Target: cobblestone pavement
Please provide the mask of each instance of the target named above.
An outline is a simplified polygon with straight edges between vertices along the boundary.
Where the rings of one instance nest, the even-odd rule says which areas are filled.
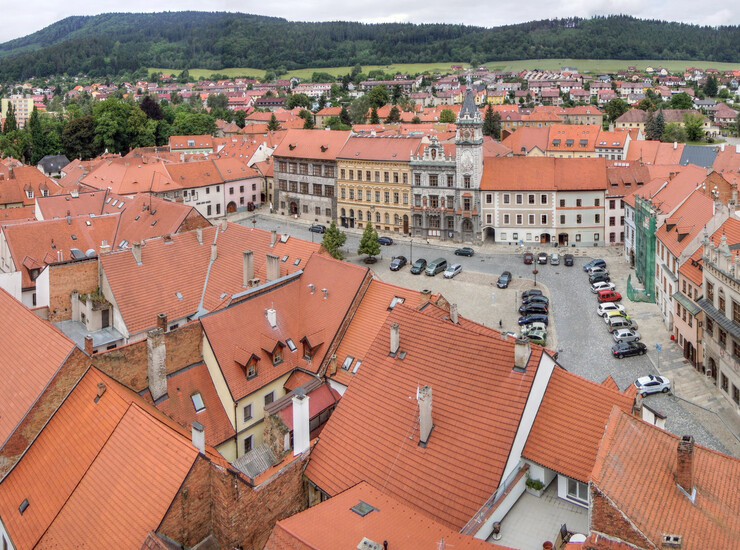
[[[573,267],[523,264],[522,254],[524,250],[566,253],[564,248],[511,246],[488,244],[473,246],[477,253],[473,258],[453,256],[456,243],[429,243],[393,234],[394,244],[381,250],[377,263],[371,266],[380,279],[397,285],[440,292],[451,302],[457,303],[461,315],[498,329],[500,322],[504,331],[518,332],[516,308],[523,290],[534,287],[533,268],[538,268],[537,285],[551,300],[551,313],[547,347],[559,351],[559,363],[572,372],[598,382],[611,375],[623,391],[638,377],[649,373],[662,374],[670,378],[673,385],[673,393],[646,397],[646,403],[667,416],[666,429],[677,435],[692,434],[698,443],[740,457],[740,418],[720,392],[684,359],[678,346],[671,340],[658,309],[654,304],[630,302],[626,297],[626,278],[632,271],[622,256],[622,247],[568,248],[577,257]],[[601,318],[596,315],[597,300],[590,290],[587,278],[581,267],[595,254],[606,260],[613,281],[624,297],[622,303],[638,323],[643,342],[648,346],[648,355],[619,359],[612,358],[611,349],[614,343]],[[423,257],[429,261],[441,256],[451,263],[461,263],[463,272],[450,281],[441,276],[410,275],[408,266],[395,273],[387,268],[394,255],[403,255],[411,260]],[[258,213],[256,227],[286,232],[298,238],[317,241],[322,236],[307,232],[308,222]],[[363,258],[356,254],[361,231],[349,229],[344,251],[347,261],[361,263]],[[503,270],[512,271],[513,279],[509,289],[498,289],[495,282]],[[251,225],[252,215],[242,216],[242,223]]]

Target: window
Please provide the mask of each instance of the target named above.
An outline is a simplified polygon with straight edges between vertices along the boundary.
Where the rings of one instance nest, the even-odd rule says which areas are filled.
[[[371,171],[367,170],[366,172],[366,176],[365,178],[367,182],[371,181]]]
[[[308,175],[308,165],[306,164],[300,164],[299,170],[300,174],[304,175]]]
[[[595,198],[594,201],[594,206],[600,206],[600,200],[599,198]]]
[[[506,204],[510,204],[510,194],[506,193],[508,194],[503,194],[503,203]]]
[[[209,205],[207,205],[207,214],[208,216],[212,215],[212,207],[209,203]]]
[[[732,317],[733,321],[740,323],[740,304],[734,300],[732,300]]]
[[[393,196],[393,200],[394,204],[398,204],[399,202],[399,194],[398,192],[394,192]]]
[[[322,192],[322,185],[320,184],[312,184],[312,194],[317,196],[321,196]]]
[[[347,370],[348,371],[351,365],[354,360],[354,357],[348,355],[345,359],[341,367],[343,370]]]
[[[322,166],[320,165],[313,165],[313,175],[315,176],[319,176],[319,178],[322,174]]]
[[[469,189],[471,188],[471,180],[470,176],[466,175],[463,179],[464,180],[463,183],[464,188]]]
[[[582,222],[582,216],[583,215],[580,214],[576,215],[576,222],[577,224],[581,224]]]
[[[523,217],[521,214],[517,214],[516,217],[516,222],[519,226],[520,225],[523,223]]]
[[[436,174],[429,174],[429,185],[432,187],[437,187],[438,185],[438,175]]]
[[[488,193],[487,195],[486,193],[486,204],[492,204],[492,194]]]
[[[600,238],[600,234],[599,233],[595,233],[594,236],[594,242],[598,242]]]
[[[582,199],[576,199],[576,205],[577,207],[581,207],[582,205]]]
[[[375,202],[380,202],[380,191],[375,191]]]
[[[421,185],[421,175],[420,173],[416,173],[414,176],[414,184],[418,186]]]
[[[370,189],[369,189],[367,190],[366,191],[366,201],[369,202],[372,200],[372,193]]]
[[[243,421],[245,422],[251,419],[252,417],[252,406],[253,405],[249,404],[243,407]]]
[[[535,195],[533,194],[529,194],[528,197],[528,204],[533,205],[535,204]]]
[[[712,319],[708,317],[706,317],[705,326],[705,330],[707,334],[711,337],[715,336],[714,335],[714,323]]]
[[[486,222],[487,224],[491,224],[492,222],[492,216],[491,214],[487,214],[486,217]]]
[[[206,187],[206,194],[210,194],[210,187]]]
[[[282,362],[282,350],[280,346],[278,346],[273,353],[272,358],[273,365],[276,365]]]
[[[308,183],[301,182],[300,185],[300,192],[303,194],[308,194],[309,189],[308,184]]]
[[[713,285],[712,283],[707,282],[707,299],[713,302],[714,298]]]
[[[595,223],[600,223],[600,214],[595,214],[594,220],[595,218]]]
[[[341,169],[340,170],[340,179],[345,179],[345,169],[343,168]]]
[[[560,207],[565,207],[565,201],[564,199],[560,199],[559,203]]]
[[[346,199],[346,190],[343,186],[340,190],[340,193],[341,199]]]
[[[357,177],[358,181],[362,181],[362,172],[363,171],[359,170],[357,172]]]
[[[384,201],[385,203],[389,203],[390,201],[390,192],[386,191],[385,193],[384,191]]]
[[[718,329],[718,333],[719,333],[718,339],[719,343],[722,348],[726,348],[726,333],[723,329]]]
[[[528,214],[528,221],[529,225],[534,225],[535,223],[535,216],[534,214],[530,214],[529,216]]]
[[[728,379],[726,375],[725,374],[721,374],[721,387],[724,392],[728,392]]]
[[[234,189],[235,188],[231,187],[229,189],[229,195],[233,195],[234,193]]]
[[[379,171],[375,171],[375,180],[376,182],[380,182],[380,173]]]
[[[403,203],[404,205],[408,205],[409,197],[408,193],[404,193],[403,196]]]
[[[740,389],[736,386],[733,384],[732,398],[733,400],[736,404],[740,404]]]
[[[720,288],[718,294],[718,309],[724,313],[725,315],[726,313],[726,305],[724,293],[723,289]]]
[[[588,486],[587,484],[571,479],[567,479],[567,494],[570,498],[586,503],[588,502]]]
[[[448,174],[447,177],[447,187],[454,187],[454,176],[450,174]]]
[[[564,215],[560,215],[560,224],[563,225],[565,224],[566,220],[566,216]]]
[[[264,397],[264,405],[266,406],[270,404],[274,401],[274,391],[267,394]]]
[[[505,224],[509,224],[510,222],[510,215],[508,214],[504,214],[503,217],[503,223]]]
[[[252,449],[252,436],[250,435],[244,439],[244,452],[245,454],[251,451]]]
[[[548,223],[548,217],[546,214],[542,214],[544,215],[541,215],[541,224],[543,225],[547,225]]]
[[[286,341],[286,343],[291,352],[297,351],[296,350],[297,348],[292,340],[293,339],[288,338]]]
[[[399,176],[397,172],[394,172],[393,177],[393,181],[394,183],[398,183],[399,181]]]
[[[354,171],[355,170],[351,169],[349,171],[349,180],[353,180],[354,178]]]
[[[354,189],[349,189],[349,200],[354,200],[355,196],[354,191]]]
[[[581,241],[581,234],[579,233],[580,234],[576,234],[576,241],[579,242]]]
[[[384,172],[384,174],[383,181],[387,183],[387,182],[391,181],[389,179],[389,172]]]
[[[199,412],[205,409],[205,406],[201,395],[199,392],[192,395],[191,394],[191,399],[196,412]]]
[[[523,197],[521,194],[517,194],[516,197],[516,204],[522,204],[523,202]]]
[[[616,205],[616,201],[612,199],[612,200],[609,201],[609,208],[611,209],[615,209]]]
[[[331,218],[332,216],[331,212],[331,208],[326,208],[325,211],[325,215],[327,218]]]
[[[317,206],[315,208],[315,214],[316,216],[320,216],[320,208],[321,207]]]

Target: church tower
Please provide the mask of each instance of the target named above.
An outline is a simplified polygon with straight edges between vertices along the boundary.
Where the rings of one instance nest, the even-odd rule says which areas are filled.
[[[455,238],[467,242],[479,240],[481,236],[481,215],[480,186],[483,168],[483,120],[475,103],[471,85],[466,90],[464,102],[457,119],[456,148],[455,230]]]

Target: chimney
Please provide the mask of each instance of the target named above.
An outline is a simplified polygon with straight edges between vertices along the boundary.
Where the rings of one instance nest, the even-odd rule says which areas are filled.
[[[212,262],[216,261],[218,255],[217,252],[217,245],[216,243],[212,243],[211,248],[211,252],[210,261]]]
[[[141,243],[139,242],[135,242],[133,243],[132,244],[132,253],[136,262],[137,262],[137,266],[142,264],[141,245]]]
[[[228,221],[225,219],[221,221],[221,231],[224,232],[225,232],[228,226]]]
[[[294,389],[294,395],[292,399],[293,429],[293,455],[296,456],[306,451],[310,448],[310,429],[309,400],[309,396],[305,395],[305,390],[301,387]]]
[[[276,230],[272,230],[271,233],[270,245],[271,247],[274,246],[277,240],[277,232]]]
[[[332,376],[336,374],[337,366],[337,359],[336,354],[332,354],[330,360],[328,371],[329,375]]]
[[[277,324],[276,315],[276,310],[272,308],[270,308],[266,310],[266,316],[270,325],[272,328],[276,328]]]
[[[205,453],[205,441],[204,426],[195,420],[192,424],[192,443],[194,447],[198,449],[200,453]]]
[[[110,251],[111,249],[110,245],[109,245],[107,240],[103,240],[99,248],[99,253],[102,254]]]
[[[103,381],[97,383],[97,390],[96,397],[98,401],[106,391],[106,385]]]
[[[14,168],[12,164],[8,166],[9,175],[9,179],[15,179]]]
[[[419,445],[425,448],[431,432],[434,427],[432,417],[432,390],[431,386],[426,385],[417,390],[417,400],[419,407]]]
[[[152,399],[156,402],[161,397],[167,394],[167,384],[165,360],[166,360],[166,352],[164,336],[164,331],[160,328],[156,328],[148,331],[147,336],[147,365],[148,385]]]
[[[249,287],[249,281],[254,278],[254,262],[253,251],[249,250],[243,252],[243,284],[244,288]]]
[[[682,549],[682,536],[673,534],[663,534],[662,539],[661,549]]]
[[[677,142],[674,141],[673,145],[673,149],[676,150],[677,148]]]
[[[400,344],[400,331],[398,323],[393,323],[390,327],[390,355],[395,356],[399,348]]]
[[[514,370],[518,372],[525,372],[528,361],[531,354],[531,347],[529,338],[525,337],[520,337],[515,340],[515,345]]]
[[[314,294],[315,289],[315,285],[313,284],[308,284],[308,289],[309,287],[310,294]]]
[[[203,229],[200,227],[199,226],[196,230],[198,244],[202,245],[203,243]]]
[[[458,307],[456,303],[454,303],[450,305],[450,319],[453,323],[458,324]]]
[[[635,396],[633,404],[633,415],[639,418],[642,418],[643,399],[642,395],[638,393]]]
[[[87,355],[92,356],[93,354],[93,340],[92,336],[88,335],[86,335],[84,339],[84,350]]]
[[[159,313],[157,316],[157,328],[163,329],[161,330],[165,332],[167,331],[167,314],[165,313]]]
[[[421,290],[421,299],[420,306],[425,304],[430,301],[432,292],[428,289],[425,289]]]
[[[267,254],[266,257],[267,258],[266,265],[266,281],[273,281],[279,278],[280,274],[280,259],[278,256],[271,254]]]
[[[677,451],[676,483],[691,497],[693,491],[694,461],[693,453],[694,451],[694,438],[690,435],[683,435],[679,441]]]

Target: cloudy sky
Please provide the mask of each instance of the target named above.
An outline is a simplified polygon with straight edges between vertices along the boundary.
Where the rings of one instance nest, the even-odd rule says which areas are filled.
[[[3,23],[0,27],[0,43],[30,34],[66,17],[74,15],[92,15],[111,12],[141,12],[195,10],[204,11],[235,11],[282,17],[293,20],[313,21],[348,20],[368,22],[461,23],[488,27],[527,21],[559,17],[601,15],[617,12],[647,19],[666,19],[704,25],[740,25],[740,2],[731,2],[704,4],[698,10],[696,0],[623,0],[617,4],[610,0],[530,0],[526,2],[495,2],[479,0],[428,0],[421,2],[405,2],[382,0],[274,0],[270,2],[249,0],[162,0],[155,2],[148,0],[37,0],[28,4],[21,2],[4,2],[1,10]]]

